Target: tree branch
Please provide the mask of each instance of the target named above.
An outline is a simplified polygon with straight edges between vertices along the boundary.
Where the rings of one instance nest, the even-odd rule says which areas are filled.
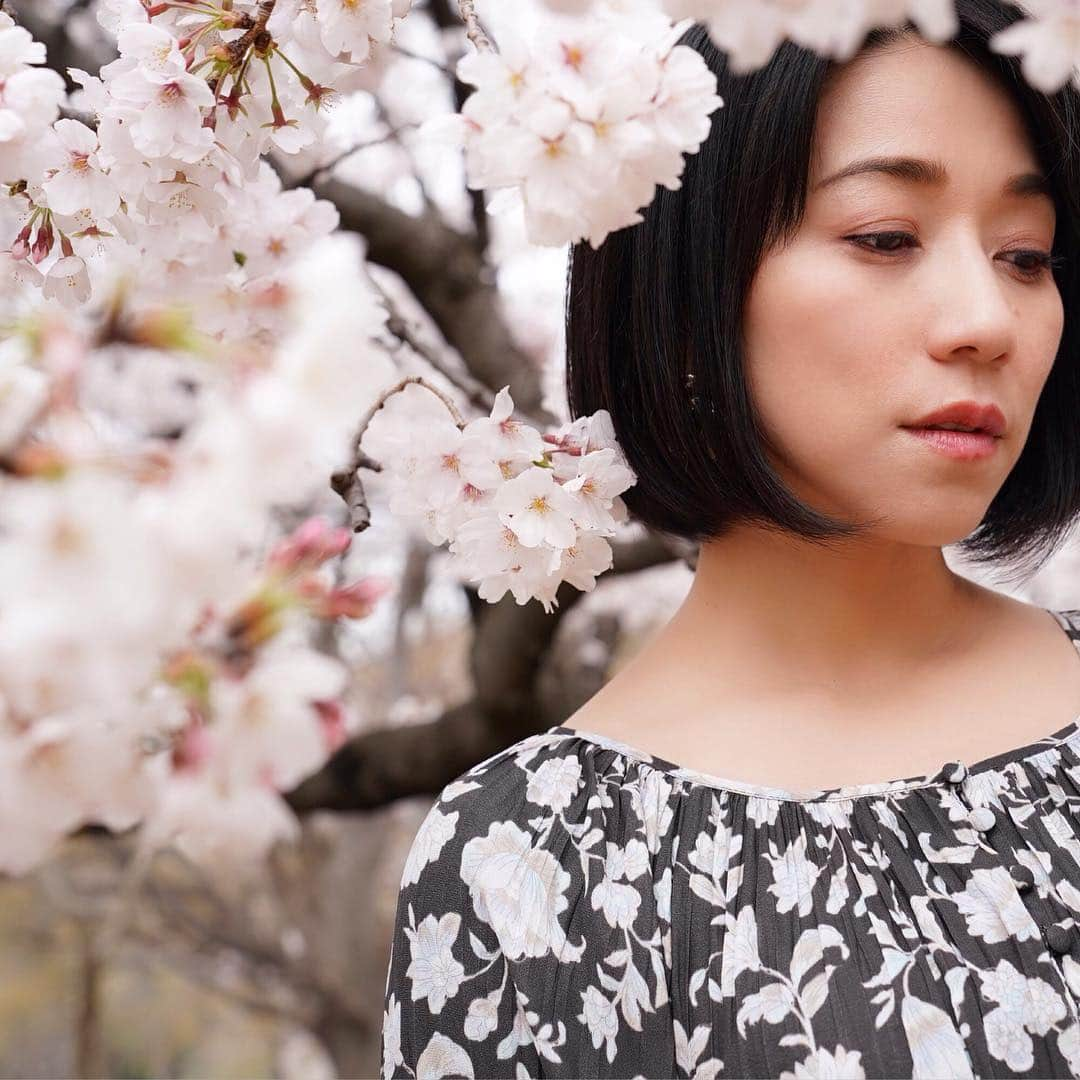
[[[493,47],[483,28],[475,11],[475,0],[458,0],[461,17],[465,25],[467,36],[478,51],[490,51]]]
[[[468,189],[468,194],[471,204],[478,251],[486,251],[489,241],[489,225],[485,202],[485,192],[481,189]],[[440,30],[447,30],[461,25],[458,12],[452,9],[450,0],[430,0],[428,7],[428,14]],[[456,77],[456,65],[461,53],[450,62],[448,74],[452,76],[452,85],[456,111],[460,112],[465,101],[473,89]]]
[[[467,370],[456,370],[446,363],[445,359],[417,338],[412,329],[393,303],[392,299],[383,292],[383,298],[389,312],[387,330],[411,349],[459,390],[468,402],[481,413],[490,413],[495,401],[495,394],[487,387],[471,376]]]
[[[316,810],[355,811],[374,809],[406,796],[435,794],[469,768],[516,741],[545,729],[553,720],[544,714],[537,686],[541,670],[562,619],[586,595],[565,581],[557,591],[558,608],[549,616],[538,602],[518,606],[510,595],[478,612],[471,659],[475,696],[428,722],[362,732],[339,749],[322,768],[283,797],[297,814],[304,815]],[[633,572],[671,561],[673,552],[667,541],[652,533],[639,540],[613,544],[614,573]]]
[[[342,227],[361,233],[367,242],[367,259],[397,272],[430,315],[448,343],[458,350],[471,373],[494,392],[508,384],[516,405],[540,426],[556,426],[558,418],[542,408],[543,389],[540,366],[516,344],[503,316],[492,269],[483,259],[470,236],[457,231],[432,212],[416,218],[395,208],[376,195],[330,176],[312,184],[315,194],[334,203],[340,213]]]

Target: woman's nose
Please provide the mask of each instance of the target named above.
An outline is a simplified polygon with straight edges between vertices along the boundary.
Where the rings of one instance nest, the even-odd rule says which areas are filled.
[[[1012,290],[1023,286],[1004,279],[1009,270],[983,250],[981,244],[969,242],[961,246],[954,246],[949,254],[942,253],[926,285],[930,299],[928,306],[928,351],[937,359],[944,361],[962,358],[993,361],[1011,355],[1015,344],[1020,316]]]

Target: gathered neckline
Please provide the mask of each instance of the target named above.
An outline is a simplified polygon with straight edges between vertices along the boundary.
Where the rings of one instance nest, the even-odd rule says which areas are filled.
[[[1000,772],[1011,764],[1021,764],[1049,751],[1080,742],[1080,712],[1072,720],[1052,733],[1022,745],[989,755],[971,764],[955,759],[947,762],[934,773],[883,781],[807,790],[801,792],[727,778],[681,765],[609,736],[559,724],[548,729],[544,736],[576,738],[614,751],[655,771],[665,773],[690,784],[754,798],[802,803],[843,801],[884,796],[919,788],[939,787],[955,784],[958,775],[964,778],[987,773]],[[1042,609],[1048,611],[1062,628],[1075,648],[1080,654],[1080,634],[1064,612],[1056,609]],[[1080,616],[1080,609],[1070,609],[1070,613]]]

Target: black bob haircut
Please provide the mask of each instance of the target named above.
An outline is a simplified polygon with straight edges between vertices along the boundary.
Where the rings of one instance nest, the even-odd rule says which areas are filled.
[[[701,23],[695,23],[679,40],[699,52],[716,76],[723,105],[713,113],[710,133],[696,154],[687,156],[680,190],[659,187],[641,222],[610,234],[595,251],[584,240],[570,248],[566,297],[566,385],[571,418],[606,409],[637,483],[622,495],[632,517],[657,530],[698,542],[721,536],[731,523],[747,521],[825,544],[863,533],[867,524],[842,522],[818,512],[791,493],[766,457],[767,439],[750,396],[741,357],[744,299],[760,260],[774,241],[795,234],[804,214],[817,105],[825,77],[838,63],[786,40],[760,70],[735,76]],[[1053,272],[1066,311],[1060,347],[1036,408],[1026,445],[978,527],[956,547],[974,563],[1041,564],[1059,547],[1080,515],[1080,93],[1071,82],[1051,96],[1034,89],[1022,74],[1019,58],[991,52],[987,40],[1024,14],[1003,0],[954,0],[960,30],[946,46],[960,50],[1008,90],[1018,106],[1041,164],[1050,179],[1057,218],[1053,253],[1065,259]],[[917,29],[910,23],[871,30],[862,48],[889,43]],[[696,408],[685,384],[690,372]]]

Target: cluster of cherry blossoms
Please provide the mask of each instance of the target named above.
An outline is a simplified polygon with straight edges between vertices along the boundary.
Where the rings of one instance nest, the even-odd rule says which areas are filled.
[[[709,131],[711,114],[723,105],[714,78],[697,51],[674,44],[692,22],[701,21],[735,73],[744,74],[764,66],[786,39],[840,62],[854,56],[870,29],[912,21],[926,39],[943,44],[959,29],[952,0],[544,0],[549,16],[537,26],[507,6],[484,9],[496,45],[464,56],[457,65],[457,77],[477,88],[457,115],[435,118],[424,126],[429,137],[462,145],[469,188],[498,191],[488,206],[495,212],[521,208],[530,242],[555,246],[585,239],[595,248],[610,232],[640,222],[639,209],[652,201],[657,185],[679,189],[684,153],[695,153]],[[1025,17],[990,39],[995,52],[1020,56],[1024,75],[1035,88],[1051,94],[1070,80],[1080,87],[1080,9],[1074,0],[1022,0]]]
[[[674,44],[690,23],[675,24],[659,12],[619,10],[598,4],[588,20],[554,16],[536,26],[505,8],[491,10],[499,50],[484,49],[465,55],[456,66],[458,78],[476,87],[459,113],[425,123],[427,137],[464,145],[469,187],[504,189],[506,193],[491,209],[522,206],[530,241],[557,246],[586,237],[595,248],[611,231],[642,221],[638,208],[652,201],[658,184],[674,190],[680,187],[684,153],[696,152],[710,129],[710,114],[724,103],[716,94],[716,80],[696,50]]]
[[[98,19],[116,38],[119,57],[94,76],[73,67],[69,73],[80,88],[67,104],[61,76],[41,67],[45,50],[5,14],[0,22],[0,78],[4,79],[0,167],[0,229],[12,237],[2,270],[7,280],[41,287],[46,295],[77,307],[120,283],[130,297],[187,302],[207,331],[235,336],[253,328],[237,321],[241,313],[259,327],[258,309],[237,302],[241,293],[268,290],[291,260],[338,226],[337,209],[305,188],[286,190],[265,157],[271,150],[293,155],[323,137],[330,108],[377,42],[390,40],[395,19],[408,12],[408,0],[358,5],[338,0],[320,0],[318,20],[313,2],[219,0],[99,0]],[[84,119],[57,116],[64,104]]]
[[[312,648],[311,631],[317,621],[364,617],[387,586],[377,579],[339,580],[336,568],[352,536],[318,515],[274,533],[275,514],[304,515],[327,489],[325,477],[347,460],[356,423],[354,394],[371,400],[392,369],[373,333],[386,322],[378,296],[362,274],[360,242],[342,234],[326,241],[285,275],[275,300],[287,331],[275,350],[204,342],[198,354],[185,353],[170,316],[122,316],[104,343],[62,313],[43,313],[0,342],[0,381],[9,389],[2,406],[0,585],[0,872],[21,873],[41,862],[58,839],[86,821],[122,830],[140,822],[143,853],[171,844],[205,865],[257,859],[276,838],[296,836],[299,824],[281,796],[318,768],[358,725],[344,663]],[[158,410],[152,432],[142,400],[126,391],[147,372]],[[164,408],[163,368],[180,403],[170,416]]]
[[[870,29],[911,20],[925,39],[943,44],[957,34],[958,24],[953,0],[772,0],[761,0],[749,6],[740,0],[662,0],[663,8],[674,18],[690,17],[705,22],[715,43],[729,55],[733,71],[745,73],[765,65],[785,38],[819,54],[843,61],[855,55]],[[1051,94],[1071,80],[1080,87],[1080,9],[1074,0],[1017,0],[1015,5],[1025,16],[990,39],[990,47],[998,53],[1022,56],[1022,72],[1033,87]]]
[[[602,410],[545,435],[512,417],[514,403],[506,386],[498,394],[490,414],[459,425],[448,416],[415,432],[395,431],[384,442],[393,488],[389,509],[400,519],[415,522],[433,545],[448,542],[453,564],[466,579],[479,583],[478,595],[495,603],[509,590],[519,605],[538,598],[548,613],[556,606],[555,593],[564,580],[585,592],[594,589],[596,576],[612,566],[612,553],[607,539],[628,516],[621,495],[636,479],[617,445],[608,412]]]
[[[26,30],[16,25],[10,16],[0,10],[0,172],[0,182],[23,187],[25,177],[42,178],[44,162],[40,159],[40,148],[46,140],[66,98],[65,82],[55,71],[41,66],[46,58],[44,45],[34,41]],[[2,256],[25,281],[33,277],[40,281],[41,276],[21,259],[30,251],[24,239],[30,234],[20,230],[23,240],[11,243],[12,202],[0,194],[0,225],[4,226],[5,247],[15,249],[16,257]],[[44,256],[43,237],[38,242],[34,254]],[[50,281],[48,290],[52,293],[54,283]]]

